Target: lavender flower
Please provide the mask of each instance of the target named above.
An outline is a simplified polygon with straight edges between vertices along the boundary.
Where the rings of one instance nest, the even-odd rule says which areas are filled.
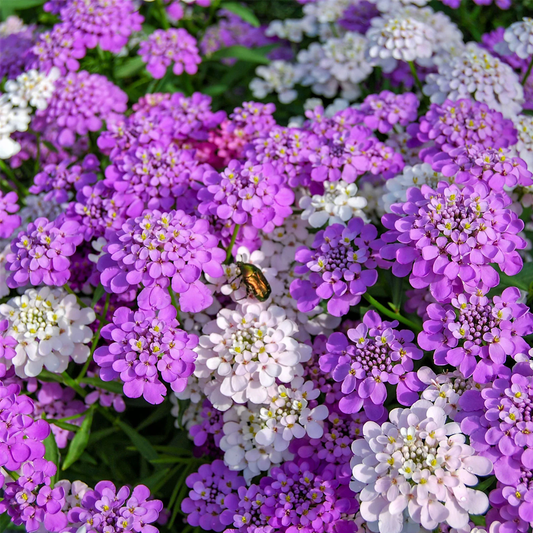
[[[461,294],[451,300],[451,305],[432,303],[427,308],[429,319],[424,322],[424,330],[419,336],[418,341],[423,350],[435,350],[434,357],[435,363],[439,365],[449,364],[458,368],[466,378],[472,376],[477,383],[487,383],[493,381],[499,375],[509,356],[518,361],[526,359],[529,347],[522,337],[533,333],[533,317],[526,305],[518,302],[521,296],[519,290],[511,286],[503,291],[501,297],[496,296],[491,299],[481,294],[465,295]]]
[[[394,275],[402,277],[410,274],[410,281],[414,288],[429,287],[436,300],[441,302],[466,289],[473,293],[479,287],[492,288],[499,284],[499,275],[490,265],[495,262],[507,275],[514,275],[522,269],[522,260],[517,251],[526,245],[518,233],[524,225],[508,207],[511,201],[507,195],[487,191],[481,184],[461,189],[457,186],[441,182],[435,190],[423,185],[422,189],[412,188],[407,191],[406,203],[391,206],[392,214],[383,215],[382,222],[388,230],[381,239],[388,244],[382,247],[380,253],[383,259],[396,260],[392,268]]]
[[[177,327],[176,310],[172,305],[157,312],[153,310],[135,312],[125,307],[121,307],[115,311],[112,323],[105,326],[102,330],[102,336],[111,343],[95,350],[94,360],[101,368],[100,377],[105,381],[111,381],[118,377],[124,382],[124,394],[132,399],[143,396],[145,400],[152,404],[162,403],[167,391],[163,382],[169,383],[173,391],[180,392],[184,390],[188,377],[193,373],[196,354],[193,350],[199,341],[195,335],[189,335]]]
[[[185,72],[192,75],[196,73],[198,69],[197,65],[201,62],[196,41],[186,30],[181,28],[177,29],[172,28],[168,30],[157,30],[151,34],[147,41],[142,42],[138,53],[147,65],[147,70],[154,78],[158,79],[163,78],[169,66],[174,62],[173,69],[174,74],[179,75]]]
[[[71,275],[69,258],[74,254],[77,245],[81,243],[83,237],[79,232],[79,224],[74,221],[63,221],[61,217],[50,223],[46,218],[41,218],[29,223],[26,230],[21,231],[11,244],[11,250],[6,259],[6,270],[11,273],[8,278],[7,283],[10,288],[24,287],[28,283],[37,286],[41,284],[61,286],[67,282]]]
[[[294,269],[297,274],[309,274],[307,279],[295,279],[290,286],[291,296],[298,301],[298,309],[303,312],[310,312],[322,300],[327,300],[328,312],[335,316],[342,316],[348,313],[350,306],[357,305],[368,288],[377,282],[376,263],[372,257],[373,251],[381,247],[375,226],[365,223],[359,218],[354,218],[348,222],[347,228],[340,224],[334,224],[316,234],[312,249],[301,247],[296,253],[295,260],[302,264]]]
[[[404,405],[412,402],[412,395],[401,379],[407,372],[413,371],[413,360],[422,359],[422,351],[413,344],[414,334],[409,330],[396,331],[399,322],[382,322],[376,311],[368,311],[363,318],[363,323],[348,331],[348,337],[352,342],[351,344],[343,333],[334,333],[330,335],[326,348],[328,352],[320,357],[320,369],[324,372],[330,373],[334,380],[342,383],[343,398],[339,402],[340,410],[349,414],[359,412],[363,407],[370,420],[378,420],[385,415],[384,403],[387,397],[387,389],[385,384],[398,385],[397,392],[398,401]]]
[[[15,214],[20,208],[18,204],[18,197],[16,192],[10,192],[4,195],[4,194],[0,192],[0,238],[6,239],[11,236],[15,230],[21,225],[21,215]]]
[[[377,130],[381,133],[387,133],[394,128],[395,125],[406,126],[417,119],[417,112],[420,102],[414,93],[406,93],[397,95],[389,91],[382,91],[381,93],[367,96],[359,108],[365,115],[364,124],[373,130]]]
[[[141,283],[143,287],[138,297],[139,306],[143,309],[163,309],[172,303],[168,290],[169,286],[179,295],[181,310],[197,312],[207,308],[212,302],[212,295],[199,278],[203,271],[214,277],[222,275],[221,265],[225,255],[225,251],[217,247],[218,239],[209,233],[207,221],[186,215],[183,211],[172,211],[166,214],[154,209],[143,216],[127,220],[119,231],[111,235],[108,243],[104,248],[105,255],[98,260],[98,268],[101,273],[101,282],[108,291],[117,294],[122,294]]]

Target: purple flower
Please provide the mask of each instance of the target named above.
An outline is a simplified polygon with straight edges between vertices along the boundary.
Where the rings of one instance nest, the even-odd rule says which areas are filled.
[[[230,221],[234,224],[243,225],[248,224],[267,233],[282,225],[285,219],[292,214],[291,206],[294,201],[294,192],[286,185],[285,180],[271,164],[255,165],[249,162],[244,165],[233,159],[224,171],[218,173],[214,171],[209,171],[204,174],[203,181],[205,187],[200,189],[198,193],[199,204],[198,211],[203,215],[212,215],[224,221]]]
[[[417,113],[420,103],[415,94],[409,92],[397,95],[389,91],[383,91],[380,93],[367,96],[359,108],[365,115],[364,124],[373,130],[377,130],[381,133],[387,133],[393,129],[395,125],[406,126],[417,119]]]
[[[146,68],[151,75],[157,79],[163,78],[169,66],[173,63],[173,73],[178,76],[185,72],[192,75],[196,73],[201,60],[198,51],[196,39],[189,34],[185,29],[180,28],[178,29],[173,28],[166,30],[158,29],[151,34],[147,40],[142,42],[138,52],[142,59],[147,64]]]
[[[361,0],[356,4],[352,4],[347,7],[342,14],[342,18],[337,21],[339,25],[346,30],[359,33],[364,35],[370,27],[370,20],[380,15],[380,13],[375,4],[365,0]]]
[[[350,306],[357,305],[368,288],[376,283],[377,279],[376,263],[372,256],[373,251],[380,248],[380,241],[377,237],[377,229],[371,224],[366,224],[359,218],[352,218],[346,227],[340,224],[334,224],[317,233],[311,250],[304,247],[298,248],[295,258],[302,265],[295,268],[295,274],[308,274],[308,279],[296,279],[291,283],[290,290],[291,296],[297,301],[298,309],[303,312],[312,311],[323,300],[328,300],[328,312],[335,316],[342,316],[348,313]]]
[[[20,31],[0,37],[0,48],[3,52],[0,58],[0,78],[14,79],[22,73],[35,66],[35,56],[32,50],[36,37],[36,30],[35,26],[29,26]]]
[[[418,397],[398,378],[413,370],[413,360],[422,359],[422,351],[413,344],[414,334],[408,330],[397,331],[398,322],[382,322],[376,311],[368,311],[363,318],[363,322],[354,329],[348,330],[348,338],[341,332],[330,334],[326,348],[328,352],[320,357],[320,367],[322,371],[330,373],[334,380],[342,383],[341,389],[343,396],[339,403],[340,410],[346,413],[358,413],[363,407],[367,416],[372,420],[378,420],[386,414],[384,404],[387,397],[387,389],[385,384],[397,385],[397,397],[400,404],[407,405]]]
[[[228,125],[228,131],[239,137],[255,138],[261,135],[266,136],[271,129],[276,124],[273,115],[276,109],[274,104],[270,103],[266,104],[254,102],[244,102],[241,107],[236,107],[230,117],[231,121]]]
[[[92,49],[98,46],[103,50],[118,54],[127,43],[129,38],[132,33],[141,31],[144,18],[138,12],[133,0],[69,0],[59,9],[59,18],[71,34],[79,33],[85,47]]]
[[[200,421],[188,427],[189,435],[195,446],[194,451],[195,456],[220,457],[222,454],[220,448],[220,442],[223,436],[223,423],[222,412],[214,408],[210,401],[207,398],[203,403],[202,408],[194,421]]]
[[[125,530],[143,533],[157,533],[157,529],[152,524],[157,521],[163,508],[161,500],[150,500],[150,491],[145,485],[136,485],[132,492],[125,486],[117,490],[114,484],[109,481],[100,481],[93,490],[87,490],[84,494],[79,505],[71,508],[68,513],[68,520],[76,529],[86,524],[88,530],[100,533],[108,533],[121,532]]]
[[[58,132],[56,140],[59,145],[69,147],[75,143],[76,135],[83,136],[101,129],[104,122],[118,113],[123,113],[127,107],[127,95],[104,76],[97,74],[91,74],[85,71],[70,72],[56,82],[56,89],[46,109],[38,111],[32,123],[32,128],[43,133],[47,127],[57,128]]]
[[[121,294],[142,284],[142,289],[138,297],[139,306],[143,309],[162,309],[172,304],[168,290],[169,286],[179,295],[180,307],[184,312],[198,312],[210,306],[213,300],[211,293],[199,279],[203,271],[215,278],[223,275],[222,263],[225,257],[225,251],[218,247],[218,239],[208,232],[208,221],[184,214],[183,210],[166,213],[155,210],[145,212],[144,216],[126,220],[119,231],[108,236],[110,240],[104,248],[105,254],[98,260],[98,268],[101,273],[101,282],[109,293]]]
[[[437,365],[449,364],[458,368],[466,378],[472,376],[477,383],[487,383],[492,381],[498,376],[509,355],[519,361],[527,357],[529,346],[522,337],[533,333],[533,318],[527,305],[518,302],[521,296],[519,290],[512,286],[504,290],[501,297],[496,296],[491,299],[483,295],[474,294],[470,295],[461,294],[451,300],[451,304],[431,303],[427,308],[428,319],[424,323],[424,331],[419,334],[418,340],[422,349],[434,351],[434,360]]]
[[[490,495],[491,502],[498,507],[504,507],[500,511],[508,521],[510,515],[529,523],[533,523],[533,477],[531,471],[533,467],[533,423],[531,415],[531,408],[533,397],[533,368],[526,362],[516,364],[511,373],[507,368],[487,387],[480,391],[469,391],[464,393],[459,403],[468,416],[462,421],[461,428],[465,434],[470,435],[471,445],[482,454],[490,458],[494,464],[494,473],[499,482],[497,488]]]
[[[522,260],[517,250],[525,248],[525,241],[517,234],[523,229],[523,223],[508,207],[512,201],[507,195],[490,191],[482,184],[462,188],[441,181],[435,190],[423,184],[422,189],[411,187],[407,192],[407,202],[391,205],[392,214],[382,216],[382,222],[389,231],[381,237],[387,244],[380,251],[381,259],[395,261],[392,267],[393,275],[401,277],[410,274],[411,285],[417,289],[429,287],[434,298],[440,302],[449,301],[454,293],[473,292],[479,287],[484,291],[499,284],[499,276],[491,264],[497,264],[505,274],[512,276],[522,269]]]
[[[179,328],[179,324],[176,318],[176,310],[172,305],[157,312],[153,310],[140,310],[135,312],[126,307],[121,307],[114,312],[113,323],[103,326],[102,337],[109,341],[109,345],[100,347],[95,351],[94,360],[101,368],[100,376],[103,381],[111,381],[118,377],[124,382],[124,394],[131,398],[142,397],[151,404],[161,403],[166,395],[167,390],[163,382],[169,383],[174,392],[183,392],[187,383],[187,378],[192,374],[197,354],[193,350],[198,343],[197,335],[189,335]]]
[[[29,189],[31,193],[36,194],[46,192],[44,201],[54,201],[57,203],[63,203],[69,201],[69,193],[73,189],[78,191],[85,186],[96,182],[100,163],[94,155],[90,154],[86,156],[81,164],[74,164],[76,160],[70,159],[65,159],[57,164],[53,164],[45,165],[42,171],[36,174],[33,185]]]
[[[244,478],[236,472],[232,471],[220,460],[216,460],[212,463],[200,466],[199,471],[188,476],[185,483],[190,489],[188,496],[182,501],[181,509],[187,516],[187,523],[193,527],[200,526],[203,530],[220,532],[233,523],[234,515],[237,511],[239,500],[236,491],[245,486]]]
[[[34,222],[30,222],[26,230],[21,231],[11,243],[11,250],[6,259],[6,271],[11,272],[6,282],[10,288],[23,287],[29,283],[35,286],[42,284],[60,286],[64,285],[71,276],[69,259],[83,239],[83,235],[79,230],[79,223],[72,221],[66,220],[61,216],[53,222],[49,222],[47,218],[39,218]]]
[[[13,214],[17,212],[20,208],[18,204],[18,195],[14,192],[10,192],[4,195],[4,193],[0,191],[0,238],[5,239],[9,238],[13,233],[21,225],[21,216]]]
[[[420,157],[425,162],[432,163],[434,157],[441,152],[448,153],[455,148],[476,146],[488,149],[506,148],[517,143],[517,133],[511,120],[503,117],[502,113],[490,109],[487,104],[467,99],[462,99],[457,101],[446,100],[442,105],[431,104],[429,111],[421,118],[419,122],[408,127],[407,131],[414,138],[410,141],[409,146],[419,146],[425,143],[430,143],[430,146],[421,150]]]

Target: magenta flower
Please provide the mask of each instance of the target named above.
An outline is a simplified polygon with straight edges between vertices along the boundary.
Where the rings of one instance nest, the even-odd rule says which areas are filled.
[[[531,416],[531,408],[533,396],[533,368],[527,362],[516,364],[511,373],[507,368],[487,387],[480,391],[467,391],[461,398],[459,403],[467,416],[462,422],[461,428],[465,434],[470,435],[471,445],[480,453],[490,458],[494,463],[494,473],[499,482],[497,488],[490,495],[490,502],[501,508],[500,513],[508,520],[510,514],[528,523],[533,523],[533,487],[531,471],[533,467],[533,422]]]
[[[525,241],[517,234],[523,229],[523,223],[508,207],[512,201],[507,195],[489,191],[482,184],[461,188],[441,181],[435,190],[425,185],[420,189],[414,187],[407,190],[407,202],[392,205],[391,209],[393,213],[382,216],[382,222],[389,231],[381,237],[387,244],[379,251],[382,259],[395,261],[392,267],[393,274],[400,277],[410,274],[411,285],[417,289],[429,286],[435,299],[442,302],[450,299],[454,293],[473,292],[479,287],[483,290],[497,286],[499,282],[499,276],[491,264],[497,264],[504,273],[511,276],[517,274],[522,269],[522,260],[517,250],[525,248]]]
[[[341,389],[343,396],[339,403],[340,410],[346,413],[358,413],[363,407],[370,420],[378,420],[386,414],[384,404],[387,397],[387,389],[385,384],[398,385],[396,394],[399,402],[404,405],[408,405],[417,399],[418,394],[413,393],[399,378],[413,370],[413,360],[422,359],[423,352],[413,343],[414,335],[410,330],[395,331],[398,321],[389,322],[383,321],[375,311],[368,311],[363,318],[363,322],[354,329],[348,329],[348,338],[341,332],[331,334],[326,347],[327,352],[319,358],[321,371],[330,373],[334,380],[342,383]]]
[[[199,279],[203,271],[215,278],[223,275],[222,264],[225,258],[225,251],[218,247],[218,239],[208,232],[208,221],[187,215],[182,211],[172,211],[166,214],[154,209],[135,219],[128,219],[119,231],[110,235],[110,240],[104,248],[105,254],[98,260],[98,268],[101,273],[101,282],[109,293],[122,294],[132,288],[143,287],[137,300],[141,309],[163,309],[172,304],[168,290],[169,286],[178,294],[181,310],[187,312],[198,312],[210,306],[213,300],[211,293]]]
[[[395,125],[406,126],[417,119],[417,113],[420,103],[415,94],[409,92],[402,94],[395,94],[389,91],[383,91],[380,93],[367,96],[359,108],[365,115],[364,120],[364,124],[372,130],[377,130],[381,133],[387,133],[393,129]]]
[[[14,214],[21,208],[18,204],[18,195],[14,192],[10,192],[4,195],[4,193],[0,192],[0,238],[6,239],[12,236],[13,232],[18,229],[21,223],[21,216]]]
[[[209,464],[203,464],[196,473],[189,475],[186,480],[186,484],[190,489],[188,497],[182,500],[181,509],[187,516],[187,523],[194,527],[200,526],[204,530],[222,532],[233,522],[234,515],[237,510],[239,501],[236,491],[245,486],[244,478],[238,472],[232,471],[220,460],[216,460]]]
[[[352,218],[346,227],[340,224],[334,224],[317,233],[311,249],[302,247],[297,250],[295,258],[302,266],[295,267],[295,274],[307,274],[306,279],[295,279],[290,286],[291,296],[297,301],[298,309],[303,312],[312,311],[323,300],[327,300],[328,312],[335,316],[342,316],[348,313],[350,306],[357,305],[368,288],[376,283],[377,279],[376,263],[372,256],[374,251],[380,248],[381,242],[377,237],[377,229],[371,224],[366,224],[359,218]]]
[[[163,382],[169,383],[174,392],[183,392],[187,383],[187,379],[194,370],[194,362],[197,356],[193,350],[198,342],[197,336],[188,334],[178,328],[179,324],[176,318],[176,310],[172,305],[157,312],[153,310],[135,312],[125,307],[118,308],[113,315],[113,322],[102,329],[102,335],[110,344],[97,349],[94,354],[94,360],[101,368],[100,376],[103,381],[111,381],[118,377],[124,382],[124,394],[132,399],[143,396],[145,400],[152,404],[162,403],[167,390]]]
[[[142,42],[138,52],[142,59],[147,64],[146,68],[151,75],[157,79],[163,78],[169,66],[173,63],[173,73],[179,75],[185,72],[192,75],[196,73],[201,60],[198,51],[196,39],[189,34],[185,29],[180,28],[178,29],[173,28],[166,30],[158,29],[151,34],[147,40]]]
[[[472,376],[477,383],[489,383],[497,377],[510,356],[519,361],[527,357],[529,346],[522,337],[533,333],[533,317],[527,305],[517,302],[521,297],[520,291],[512,286],[504,290],[501,297],[496,296],[491,299],[483,295],[474,294],[468,295],[461,294],[451,300],[451,304],[431,303],[427,308],[428,319],[423,323],[424,331],[419,334],[418,341],[422,349],[434,351],[434,360],[437,365],[449,364],[458,368],[466,378]]]
[[[205,187],[200,189],[198,193],[199,206],[198,210],[203,216],[212,215],[226,221],[241,225],[248,224],[267,233],[282,225],[284,220],[293,213],[291,207],[294,201],[294,192],[286,185],[285,181],[271,164],[255,165],[249,162],[243,165],[234,159],[223,172],[208,171],[202,176]]]
[[[7,283],[10,288],[23,287],[29,283],[35,286],[43,284],[48,285],[63,286],[71,276],[70,267],[70,257],[75,253],[76,247],[83,241],[83,235],[79,230],[79,224],[74,221],[66,220],[61,216],[53,222],[49,222],[47,218],[39,218],[34,222],[30,222],[26,230],[21,231],[11,244],[11,250],[6,259],[6,270],[10,272]]]

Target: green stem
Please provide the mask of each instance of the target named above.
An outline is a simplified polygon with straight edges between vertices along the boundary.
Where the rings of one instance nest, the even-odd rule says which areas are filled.
[[[371,296],[367,294],[364,294],[363,297],[372,305],[382,313],[390,318],[395,320],[408,326],[418,332],[422,331],[422,328],[417,324],[409,319],[404,317],[398,313],[393,312],[392,310],[388,309]]]
[[[94,352],[101,335],[101,331],[106,322],[105,318],[106,318],[109,306],[110,300],[110,294],[107,292],[105,301],[104,308],[102,312],[98,318],[99,322],[99,326],[97,332],[96,332],[91,346],[90,355],[76,379],[76,383],[80,383],[81,379],[83,379],[93,359]]]
[[[8,470],[9,469],[4,468],[3,469],[12,479],[16,481],[17,480],[21,477],[20,476],[17,472]]]
[[[67,422],[71,420],[77,419],[85,416],[87,412],[88,411],[84,411],[84,412],[79,413],[71,416],[58,419],[56,419],[56,421],[61,422]]]
[[[523,87],[525,85],[533,68],[533,56],[532,56],[527,70],[525,75],[521,83]]]
[[[180,320],[180,307],[175,293],[171,287],[169,285],[169,293],[171,298],[172,304],[175,308],[177,312],[177,317],[178,323]]]
[[[82,308],[88,307],[70,287],[68,284],[64,284],[66,285],[63,285],[63,288],[66,292],[75,296],[78,303]]]
[[[240,228],[240,224],[236,224],[234,229],[230,243],[227,249],[226,259],[225,262],[226,264],[230,264],[232,257],[232,251],[235,244],[238,233]]]
[[[423,94],[423,86],[418,76],[418,74],[416,70],[416,67],[413,61],[409,61],[408,63],[410,67],[411,71],[412,74],[415,80],[415,82],[417,86]]]

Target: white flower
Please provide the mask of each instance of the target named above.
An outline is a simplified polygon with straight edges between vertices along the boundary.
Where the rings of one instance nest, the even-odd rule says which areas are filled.
[[[0,37],[22,32],[27,28],[22,19],[16,16],[8,16],[4,22],[0,23]]]
[[[289,383],[294,377],[303,373],[302,363],[309,359],[312,348],[294,340],[298,329],[295,322],[286,318],[286,312],[278,306],[252,303],[237,304],[236,310],[223,309],[219,312],[216,319],[206,324],[196,350],[198,354],[195,375],[200,378],[214,377],[216,385],[206,394],[216,408],[223,411],[229,408],[233,402],[244,403],[249,400],[255,403],[263,403],[267,397],[267,387],[273,385],[276,379],[283,383]]]
[[[100,237],[94,241],[92,241],[92,248],[98,253],[94,254],[88,254],[88,260],[96,264],[101,256],[104,255],[103,248],[107,243],[107,241],[104,237]]]
[[[526,17],[521,21],[515,22],[506,29],[504,35],[504,39],[509,49],[510,53],[514,53],[519,57],[523,59],[528,59],[533,53],[533,18]]]
[[[302,41],[304,36],[315,37],[317,32],[316,19],[312,16],[305,16],[300,19],[294,19],[276,20],[272,21],[266,30],[265,35],[269,37],[276,37],[298,43]]]
[[[17,131],[26,131],[31,119],[29,114],[29,110],[15,107],[9,100],[7,95],[3,94],[0,98],[0,159],[7,159],[19,152],[21,148],[19,143],[11,139],[10,135]]]
[[[301,75],[301,69],[286,61],[280,60],[276,60],[265,66],[259,66],[256,70],[256,74],[259,78],[254,78],[250,83],[250,88],[255,98],[262,99],[273,92],[277,93],[280,102],[286,104],[295,100],[297,96],[297,91],[293,88],[300,81]]]
[[[439,66],[437,74],[428,74],[423,93],[430,96],[431,102],[442,104],[446,99],[457,100],[464,98],[472,98],[480,102],[484,102],[491,108],[501,112],[505,117],[511,117],[520,113],[524,96],[523,89],[518,76],[511,67],[481,48],[475,43],[468,43],[462,53]]]
[[[366,37],[368,42],[366,52],[370,64],[381,66],[387,73],[395,69],[397,59],[408,62],[431,57],[433,51],[435,36],[430,26],[413,17],[405,16],[401,14],[394,14],[387,17],[377,17],[371,20],[371,26],[367,32]]]
[[[440,173],[434,171],[428,163],[423,163],[412,166],[405,166],[402,174],[386,181],[385,184],[387,191],[382,197],[385,211],[389,213],[391,212],[390,208],[392,204],[399,202],[405,202],[407,190],[411,187],[416,187],[420,188],[425,184],[435,188],[440,180],[449,181]]]
[[[182,427],[188,430],[193,426],[202,423],[203,419],[201,415],[203,408],[203,402],[194,403],[192,400],[187,407],[183,411],[183,415],[180,408],[179,399],[176,393],[170,395],[170,400],[172,404],[171,415],[176,419],[174,424],[176,428],[181,429]],[[189,439],[192,440],[190,433],[188,432]]]
[[[321,65],[325,58],[325,51],[322,44],[314,42],[306,49],[301,50],[296,57],[299,64],[301,76],[300,83],[305,86],[311,86],[313,93],[330,98],[334,97],[337,93],[339,85],[336,79],[332,76],[330,71]]]
[[[374,422],[367,422],[363,429],[364,439],[355,440],[351,448],[354,454],[351,464],[354,478],[351,485],[353,491],[360,494],[362,516],[369,524],[369,529],[383,533],[398,533],[410,531],[406,518],[428,530],[432,530],[445,523],[450,527],[460,529],[469,524],[469,515],[483,514],[489,507],[488,496],[482,492],[468,487],[478,484],[477,476],[486,476],[492,471],[493,465],[489,459],[476,455],[474,449],[467,444],[458,424],[447,421],[446,411],[426,400],[419,400],[409,409],[393,409],[389,414],[390,421],[380,425]]]
[[[317,2],[305,4],[303,11],[306,15],[314,17],[318,22],[324,25],[328,25],[340,19],[353,0],[318,0]]]
[[[384,212],[382,199],[384,192],[384,186],[374,183],[364,182],[358,193],[367,201],[367,205],[365,209],[368,218],[373,222],[379,222]]]
[[[391,131],[388,135],[385,145],[392,147],[395,151],[400,153],[404,161],[407,165],[414,165],[420,163],[419,154],[421,147],[409,148],[407,144],[411,137],[408,133],[401,131],[397,132]],[[396,129],[401,129],[400,127],[396,126]]]
[[[433,403],[444,410],[448,417],[454,420],[458,410],[458,401],[464,391],[474,389],[480,390],[486,386],[474,382],[473,378],[465,378],[459,370],[455,370],[452,372],[447,372],[437,375],[428,367],[422,367],[417,371],[417,375],[420,380],[428,386],[422,393],[421,397]]]
[[[60,76],[59,68],[53,67],[47,75],[34,69],[28,71],[21,74],[14,80],[8,80],[5,85],[6,94],[14,106],[24,108],[31,106],[39,110],[46,109],[55,89],[55,82]]]
[[[329,414],[328,408],[324,405],[315,406],[312,410],[308,406],[308,402],[317,398],[320,394],[311,381],[304,382],[303,378],[297,377],[288,385],[274,385],[268,388],[268,394],[264,407],[250,403],[245,406],[241,405],[234,405],[224,413],[223,436],[219,445],[225,453],[224,460],[231,470],[242,470],[244,476],[247,480],[263,471],[269,470],[270,466],[292,458],[292,454],[288,452],[289,443],[294,439],[302,438],[307,435],[311,438],[320,438],[323,434],[323,422]]]
[[[64,212],[68,204],[59,204],[52,199],[44,199],[47,193],[42,193],[38,195],[30,194],[25,197],[25,206],[20,210],[19,215],[21,216],[22,226],[26,227],[27,223],[32,222],[38,218],[43,217],[47,218],[49,220],[54,220],[63,212]],[[99,238],[96,242],[102,240],[104,245],[106,243],[105,239]],[[17,235],[19,230],[16,230]]]
[[[45,287],[38,290],[32,288],[25,291],[24,295],[13,298],[6,304],[0,305],[0,315],[8,321],[8,329],[3,336],[12,336],[17,340],[16,355],[11,361],[5,361],[8,367],[13,365],[18,376],[24,378],[38,376],[44,365],[49,372],[60,373],[66,369],[71,359],[78,363],[84,363],[88,358],[90,351],[88,344],[94,335],[88,325],[95,320],[95,311],[89,307],[81,309],[74,295],[67,294],[63,289],[52,289]]]
[[[7,285],[7,280],[8,274],[6,270],[6,261],[7,255],[11,253],[11,247],[9,241],[0,253],[0,299],[6,296],[10,293],[10,289]]]
[[[299,205],[303,210],[301,216],[303,220],[308,220],[309,224],[314,228],[319,228],[323,226],[338,223],[345,225],[352,217],[360,217],[367,221],[368,220],[365,214],[362,210],[367,206],[367,200],[363,197],[357,195],[358,189],[355,183],[349,184],[341,180],[334,182],[324,181],[324,194],[320,195],[308,196],[303,196],[300,200]]]
[[[177,399],[184,400],[190,400],[194,404],[201,404],[206,397],[204,393],[204,389],[206,389],[210,380],[211,379],[199,379],[193,373],[188,379],[186,388],[182,391],[178,393],[174,393]]]
[[[518,143],[512,147],[513,152],[525,161],[529,169],[533,169],[533,116],[519,115],[512,118],[513,121],[518,134]]]
[[[419,7],[425,6],[430,0],[376,0],[376,6],[380,11],[384,13],[388,13],[392,11],[396,11],[404,6],[413,5],[413,4]]]

